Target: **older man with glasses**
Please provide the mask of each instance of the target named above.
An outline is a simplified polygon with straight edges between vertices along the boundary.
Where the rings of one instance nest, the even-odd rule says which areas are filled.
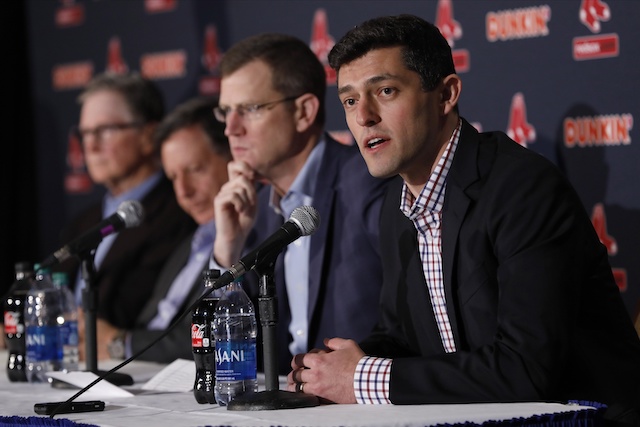
[[[152,82],[134,73],[125,75],[105,74],[95,77],[77,99],[81,105],[80,120],[74,131],[82,145],[87,168],[92,180],[106,189],[103,199],[74,220],[63,232],[62,241],[67,242],[114,213],[122,201],[139,200],[145,209],[145,219],[140,226],[124,230],[103,240],[95,252],[96,275],[94,280],[99,298],[97,316],[122,330],[131,328],[153,289],[158,274],[174,247],[196,228],[193,220],[180,209],[171,184],[164,175],[154,141],[154,131],[164,115],[164,104],[161,92]],[[85,283],[79,272],[78,260],[73,259],[60,267],[70,273],[78,301]],[[97,357],[103,359],[111,356],[102,351]]]
[[[339,332],[353,339],[361,339],[369,333],[376,322],[381,276],[378,235],[379,213],[387,181],[372,178],[356,147],[340,144],[324,133],[326,77],[323,66],[305,43],[293,37],[279,34],[262,34],[241,41],[226,52],[221,64],[221,89],[219,106],[213,110],[216,118],[224,123],[233,158],[228,167],[229,179],[215,198],[216,237],[213,249],[212,267],[228,268],[246,252],[252,250],[281,225],[299,205],[313,205],[321,216],[320,226],[313,235],[295,240],[277,260],[274,275],[278,305],[277,346],[280,373],[289,373],[292,355],[321,345],[324,338]],[[244,287],[254,298],[258,292],[255,273],[245,275]]]

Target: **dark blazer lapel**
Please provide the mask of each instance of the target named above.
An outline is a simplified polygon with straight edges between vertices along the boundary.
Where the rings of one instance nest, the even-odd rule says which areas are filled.
[[[155,284],[153,292],[135,323],[143,327],[156,316],[159,302],[166,296],[175,278],[186,264],[190,253],[191,241],[193,236],[193,232],[177,246],[172,255],[167,261]]]
[[[454,289],[454,270],[460,229],[472,200],[466,192],[471,185],[479,180],[478,169],[478,156],[479,140],[477,131],[467,122],[463,118],[463,123],[460,137],[452,165],[447,178],[447,185],[442,218],[442,258],[447,308],[454,338],[456,343],[460,343],[460,333],[457,323],[457,318],[455,298],[458,289]]]
[[[320,171],[313,196],[313,204],[320,214],[320,224],[315,233],[311,235],[309,269],[308,308],[308,320],[311,320],[316,305],[324,272],[323,267],[328,245],[328,232],[332,226],[331,222],[334,203],[335,185],[338,178],[339,165],[338,161],[341,157],[336,152],[340,147],[338,143],[325,134],[326,147],[321,164]]]
[[[140,226],[124,230],[118,233],[111,247],[105,256],[97,273],[98,277],[103,269],[108,270],[112,264],[119,263],[122,256],[130,252],[130,248],[137,247],[142,235],[147,235],[151,232],[157,232],[151,229],[146,225],[153,223],[155,217],[161,213],[163,208],[162,203],[164,199],[165,187],[173,185],[163,176],[160,180],[141,201],[144,208],[145,216],[143,221]]]

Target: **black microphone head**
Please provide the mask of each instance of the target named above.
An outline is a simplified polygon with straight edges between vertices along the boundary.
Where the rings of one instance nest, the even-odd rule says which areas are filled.
[[[133,200],[128,200],[130,201],[125,201],[120,204],[116,212],[123,221],[125,225],[125,228],[135,227],[141,224],[144,218],[144,209],[142,205],[139,201]]]
[[[290,220],[295,222],[301,232],[301,236],[306,236],[310,235],[314,233],[318,227],[320,223],[320,216],[318,210],[311,206],[300,206],[293,211],[289,219]]]

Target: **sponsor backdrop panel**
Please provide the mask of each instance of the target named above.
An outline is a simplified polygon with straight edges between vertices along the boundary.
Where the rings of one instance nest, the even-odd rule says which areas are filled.
[[[640,2],[617,0],[482,1],[462,0],[387,1],[253,0],[71,0],[52,2],[28,0],[29,51],[36,153],[37,197],[40,204],[38,253],[43,257],[59,246],[58,234],[64,223],[103,194],[88,179],[80,144],[69,136],[69,127],[77,122],[79,110],[76,99],[81,89],[92,76],[104,71],[136,70],[156,81],[164,92],[168,109],[196,94],[215,95],[219,88],[218,62],[232,43],[256,33],[271,31],[290,33],[306,41],[324,63],[331,47],[349,28],[370,17],[411,12],[437,24],[450,43],[463,86],[461,113],[481,130],[504,130],[520,144],[547,157],[564,170],[577,189],[599,235],[609,252],[611,264],[630,316],[637,318],[640,301],[640,205],[638,132],[633,123],[640,114],[638,69],[640,61],[637,21],[640,11]],[[336,93],[335,76],[327,66],[328,104],[328,129],[344,143],[352,143]]]

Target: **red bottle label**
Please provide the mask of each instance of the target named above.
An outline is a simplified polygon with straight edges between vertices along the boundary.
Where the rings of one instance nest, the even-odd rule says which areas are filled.
[[[16,312],[4,311],[4,330],[6,334],[14,334],[18,333],[20,316],[20,312]],[[19,328],[22,329],[24,328]]]
[[[210,338],[205,336],[206,324],[192,324],[191,329],[192,347],[199,348],[206,347],[210,347]]]

